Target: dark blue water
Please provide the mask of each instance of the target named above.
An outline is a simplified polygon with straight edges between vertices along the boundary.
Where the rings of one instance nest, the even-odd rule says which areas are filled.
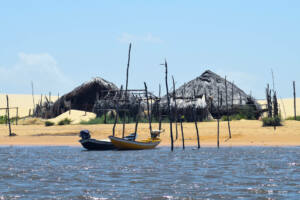
[[[122,151],[90,152],[84,151],[79,147],[0,147],[0,199],[300,199],[300,148],[294,147],[253,147],[215,148],[203,148],[199,150],[188,149],[184,151],[177,149],[173,153],[167,148],[159,148],[154,150],[136,151]]]

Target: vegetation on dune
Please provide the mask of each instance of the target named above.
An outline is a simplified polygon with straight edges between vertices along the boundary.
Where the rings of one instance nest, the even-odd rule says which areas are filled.
[[[4,116],[0,116],[0,124],[6,124],[7,120],[7,116],[5,114]],[[10,117],[10,122],[12,123],[16,123],[15,122],[17,119],[19,120],[21,118],[17,117],[19,118],[13,117],[11,119]]]
[[[242,107],[244,108],[239,109],[237,114],[232,115],[229,117],[231,121],[232,120],[239,120],[243,119],[250,120],[255,120],[256,118],[257,113],[254,107],[250,105],[246,105],[244,106]],[[227,116],[222,116],[221,119],[221,121],[227,121]]]
[[[64,118],[64,119],[59,121],[58,124],[59,125],[67,125],[71,123],[71,120],[68,118]]]
[[[282,126],[281,121],[281,117],[279,116],[275,117],[265,117],[262,119],[263,123],[263,125],[264,127],[269,126]]]
[[[46,121],[45,124],[45,126],[52,126],[56,123],[50,121]]]

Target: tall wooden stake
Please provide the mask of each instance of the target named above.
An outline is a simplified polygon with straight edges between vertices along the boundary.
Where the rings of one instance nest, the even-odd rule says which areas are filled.
[[[145,82],[144,81],[145,91],[146,98],[147,108],[147,113],[149,125],[150,133],[150,136],[152,132],[151,117],[150,112],[150,108],[149,104],[148,95],[147,86]]]
[[[218,95],[217,93],[218,97],[217,112],[217,146],[219,149],[219,131],[220,127],[219,129],[220,125],[219,127],[220,116],[219,109],[220,105],[219,92],[219,86],[218,89]]]
[[[226,98],[226,105],[227,119],[228,124],[229,136],[229,140],[231,138],[231,134],[230,123],[229,113],[228,102],[228,97],[227,90],[228,92],[227,87],[227,81],[225,76],[225,84]]]
[[[6,95],[7,103],[7,117],[9,129],[9,136],[12,136],[11,129],[10,117],[9,112],[9,100],[8,95]]]
[[[183,126],[183,117],[181,117],[180,122],[181,129],[182,139],[182,148],[185,149],[184,137]]]
[[[161,130],[161,123],[162,119],[161,114],[160,104],[161,98],[161,86],[159,83],[159,93],[158,108],[159,122],[159,130]]]
[[[194,103],[193,114],[194,120],[197,136],[197,143],[198,145],[197,147],[199,150],[200,146],[200,141],[198,127],[196,113],[196,106]],[[195,95],[196,97],[195,91],[194,89],[194,98],[193,98],[196,102]]]
[[[18,106],[16,109],[16,125],[18,125]]]
[[[168,87],[168,78],[167,80],[168,74],[167,66],[167,62],[165,59],[165,79],[166,87],[167,97],[168,109],[168,113],[170,125],[170,131],[171,147],[171,151],[173,151],[174,147],[173,143],[173,139],[172,124],[171,110],[170,105],[170,99]]]
[[[293,89],[294,103],[294,119],[296,120],[297,119],[296,108],[296,90],[295,81],[293,81]]]
[[[118,98],[115,102],[116,107],[116,111],[114,123],[113,128],[113,136],[115,136],[115,128],[118,120],[119,110],[119,105],[118,101],[121,99],[123,87],[121,84],[120,92],[119,97],[117,94],[117,98]]]
[[[136,116],[135,133],[134,131],[135,135],[135,139],[136,137],[138,126],[139,121],[140,109],[141,100],[139,98],[138,103],[138,112]]]
[[[125,93],[125,108],[127,108],[127,106],[126,106],[128,102],[127,101],[128,97],[127,99],[128,82],[129,71],[130,61],[131,46],[131,42],[129,45],[128,58],[128,60],[126,74],[126,78]],[[123,126],[122,133],[122,138],[124,138],[125,132],[126,115],[126,113],[127,112],[125,109],[124,114]]]
[[[178,138],[178,134],[177,119],[178,115],[177,114],[177,104],[176,99],[175,84],[174,78],[172,75],[173,89],[173,97],[175,109],[175,121],[176,135],[176,141]]]

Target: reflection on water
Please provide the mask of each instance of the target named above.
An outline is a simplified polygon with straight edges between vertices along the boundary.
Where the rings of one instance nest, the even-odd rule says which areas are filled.
[[[257,199],[261,198],[280,199],[298,199],[300,195],[300,148],[294,147],[269,147],[265,148],[255,147],[213,148],[202,148],[198,150],[187,149],[183,151],[177,148],[173,153],[167,148],[159,148],[154,150],[136,151],[114,151],[92,152],[84,151],[79,147],[0,147],[0,199],[126,199]]]

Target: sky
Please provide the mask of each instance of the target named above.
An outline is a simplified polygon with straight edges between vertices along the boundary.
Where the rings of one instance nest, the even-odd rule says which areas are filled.
[[[300,1],[254,0],[248,1],[236,0],[216,1],[188,0],[184,1],[170,0],[133,1],[70,0],[19,1],[15,0],[5,1],[0,0],[0,93],[15,94],[31,94],[31,82],[33,82],[35,94],[63,94],[70,91],[77,86],[95,77],[100,77],[112,82],[118,86],[125,85],[128,45],[132,42],[131,60],[129,75],[129,88],[144,88],[144,80],[148,86],[149,90],[157,94],[159,85],[165,90],[163,61],[167,59],[169,70],[169,81],[172,74],[176,81],[176,88],[199,76],[207,69],[211,70],[233,81],[243,90],[258,99],[265,98],[265,88],[267,83],[272,84],[271,70],[273,70],[275,87],[280,97],[293,97],[292,82],[296,80],[297,94],[300,86]]]

